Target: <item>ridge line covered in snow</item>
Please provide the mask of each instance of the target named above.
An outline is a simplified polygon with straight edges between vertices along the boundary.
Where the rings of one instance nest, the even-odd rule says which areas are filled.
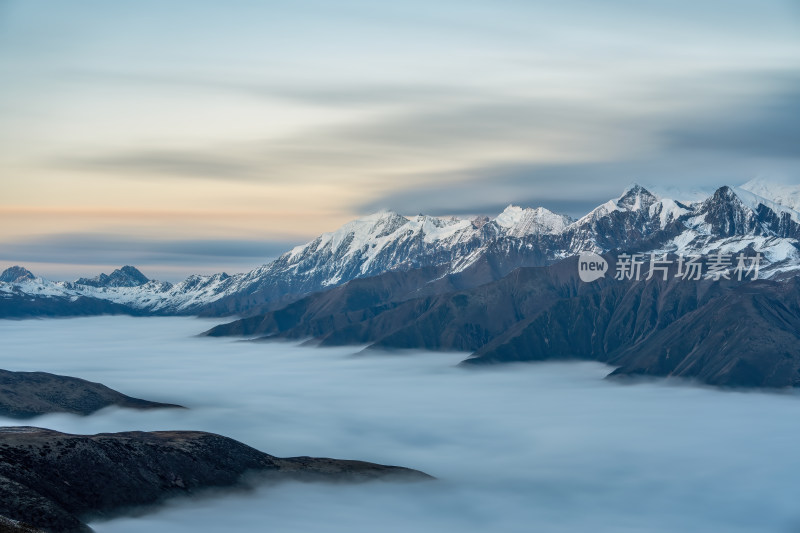
[[[442,269],[439,276],[463,271],[490,254],[498,261],[530,266],[544,264],[584,251],[600,252],[625,246],[646,237],[664,234],[660,243],[654,243],[654,249],[681,252],[738,251],[746,249],[760,252],[772,263],[781,263],[782,270],[800,269],[800,227],[798,213],[778,201],[790,204],[794,196],[792,187],[779,189],[772,201],[742,188],[722,187],[704,201],[688,205],[666,198],[659,198],[640,185],[633,184],[618,197],[599,206],[577,221],[541,207],[525,208],[511,204],[493,219],[426,216],[406,217],[391,211],[382,211],[352,220],[334,231],[323,234],[246,273],[231,275],[190,276],[176,284],[149,280],[132,266],[78,282],[55,282],[33,277],[26,269],[7,270],[0,284],[0,296],[28,294],[34,297],[97,298],[157,313],[190,313],[230,296],[240,296],[252,305],[293,295],[313,292],[358,278],[390,271],[432,266]],[[767,195],[761,182],[744,185]]]

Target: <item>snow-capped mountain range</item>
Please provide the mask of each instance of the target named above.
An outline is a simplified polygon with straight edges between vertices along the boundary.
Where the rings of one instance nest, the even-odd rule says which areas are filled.
[[[177,284],[149,280],[133,267],[125,267],[110,274],[72,282],[52,281],[37,277],[19,266],[7,270],[0,277],[0,302],[14,298],[46,298],[70,301],[89,298],[122,305],[141,312],[163,314],[231,314],[271,303],[281,303],[358,278],[368,277],[391,271],[430,267],[432,279],[481,268],[490,279],[497,279],[519,266],[542,266],[584,251],[634,250],[640,252],[691,254],[754,252],[762,253],[762,278],[800,271],[800,187],[772,186],[758,179],[736,188],[722,187],[702,202],[686,203],[656,196],[637,184],[627,188],[619,198],[607,201],[576,221],[543,208],[524,208],[511,205],[496,217],[463,218],[427,216],[406,217],[388,210],[351,221],[335,231],[320,236],[247,273],[231,275],[191,276]]]

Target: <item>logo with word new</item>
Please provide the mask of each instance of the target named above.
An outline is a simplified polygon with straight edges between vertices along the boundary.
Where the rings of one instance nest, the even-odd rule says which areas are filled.
[[[584,282],[592,282],[605,276],[608,270],[608,262],[601,256],[594,253],[580,253],[578,261],[580,279]]]

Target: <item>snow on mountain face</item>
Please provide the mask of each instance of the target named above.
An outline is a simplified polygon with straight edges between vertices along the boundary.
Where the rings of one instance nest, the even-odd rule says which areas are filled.
[[[727,237],[750,234],[756,232],[761,234],[761,228],[755,212],[740,199],[730,187],[722,187],[716,191],[714,195],[701,204],[697,213],[692,219],[699,224],[705,223],[710,226],[709,230],[712,235]]]
[[[796,222],[800,222],[800,185],[792,186],[771,184],[761,179],[754,179],[733,190],[753,211],[758,211],[760,204],[780,215],[785,214]]]
[[[760,253],[766,264],[765,278],[774,274],[800,269],[800,225],[786,214],[782,215],[768,208],[760,202],[755,204],[744,198],[748,193],[722,186],[709,199],[693,205],[691,210],[681,219],[683,230],[680,234],[665,244],[658,252],[669,252],[686,255],[705,255],[719,253],[735,255],[742,252]]]
[[[422,215],[409,219],[393,212],[382,212],[352,221],[334,232],[324,234],[308,244],[299,246],[270,263],[244,276],[240,283],[250,292],[271,290],[271,286],[288,289],[292,286],[312,290],[335,285],[354,278],[368,276],[398,268],[413,268],[447,263],[468,250],[494,231],[486,225],[478,228],[471,220],[426,216]]]
[[[658,200],[654,195],[638,184],[634,184],[626,189],[618,199],[609,201],[599,206],[586,215],[575,222],[575,226],[582,226],[605,217],[610,214],[616,212],[636,212],[650,209]]]
[[[298,274],[314,270],[330,272],[323,285],[332,285],[340,282],[342,269],[363,275],[373,272],[387,261],[386,255],[392,255],[394,259],[388,261],[392,263],[413,260],[416,253],[427,247],[447,246],[458,242],[464,236],[470,234],[474,229],[471,221],[455,218],[441,218],[422,215],[409,219],[396,213],[386,211],[367,216],[348,223],[335,232],[325,233],[310,243],[296,247],[276,262]]]
[[[505,234],[514,237],[522,237],[533,234],[559,234],[573,221],[570,217],[554,213],[542,207],[534,208],[522,208],[510,204],[503,212],[494,219],[495,223],[505,230]]]
[[[434,266],[432,277],[461,272],[480,261],[486,261],[494,276],[501,276],[516,267],[543,265],[583,251],[599,252],[634,247],[638,250],[689,254],[736,253],[746,249],[759,253],[774,266],[773,272],[800,269],[800,224],[783,211],[775,211],[763,202],[754,205],[747,193],[724,186],[703,202],[687,205],[668,199],[659,199],[641,186],[633,185],[619,197],[600,206],[576,222],[542,208],[533,209],[510,206],[494,219],[466,219],[420,215],[408,218],[388,210],[362,217],[293,249],[272,262],[247,273],[234,275],[192,276],[175,285],[149,280],[131,266],[88,280],[84,278],[75,283],[53,282],[26,275],[24,269],[2,275],[8,280],[0,283],[0,297],[24,294],[41,297],[96,298],[155,313],[170,314],[190,314],[202,310],[216,314],[239,312],[269,302],[278,302],[363,277],[392,271]]]
[[[691,211],[690,207],[676,201],[669,199],[663,199],[649,206],[649,214],[651,218],[658,218],[661,228],[663,228],[687,214]]]
[[[621,209],[625,209],[629,211],[637,211],[643,209],[649,209],[650,206],[657,202],[657,199],[654,195],[638,184],[634,184],[623,192],[622,196],[617,201],[617,206]]]
[[[756,178],[737,188],[737,191],[742,190],[749,192],[776,205],[784,207],[793,211],[796,213],[800,212],[800,184],[796,185],[784,185],[773,183],[760,178]]]
[[[689,211],[689,207],[669,199],[660,200],[642,186],[635,184],[625,190],[619,198],[610,200],[595,209],[566,228],[564,235],[568,236],[569,242],[565,246],[566,255],[571,255],[586,251],[601,252],[627,246],[661,230],[685,215]]]

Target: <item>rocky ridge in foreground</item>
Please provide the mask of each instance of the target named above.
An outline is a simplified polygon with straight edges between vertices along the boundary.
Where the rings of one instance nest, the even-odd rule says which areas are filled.
[[[90,435],[72,435],[41,428],[24,427],[0,427],[0,515],[51,532],[89,532],[87,521],[113,518],[133,509],[157,505],[172,497],[199,494],[205,489],[229,487],[251,487],[258,483],[290,480],[340,482],[362,482],[376,480],[418,481],[434,479],[424,473],[406,468],[356,461],[306,457],[278,458],[262,452],[229,438],[210,433],[190,431],[134,432]]]

